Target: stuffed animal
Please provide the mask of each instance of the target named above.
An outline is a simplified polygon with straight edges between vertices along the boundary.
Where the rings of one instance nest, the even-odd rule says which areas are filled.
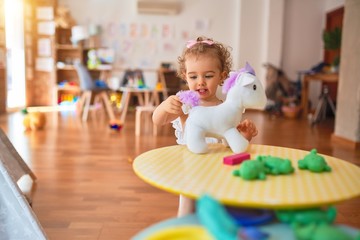
[[[75,21],[72,17],[68,8],[60,6],[56,8],[56,12],[55,21],[56,27],[65,28],[70,28],[75,25]]]
[[[46,115],[42,112],[30,112],[25,115],[23,122],[23,124],[25,128],[25,130],[39,130],[44,128],[46,124]]]
[[[191,109],[185,127],[185,137],[187,146],[190,151],[198,154],[205,153],[209,150],[205,138],[207,136],[219,138],[223,138],[234,153],[244,152],[247,148],[249,143],[241,134],[237,129],[237,126],[240,122],[242,115],[246,108],[263,109],[266,103],[266,97],[264,89],[259,79],[255,76],[255,72],[248,63],[244,68],[237,72],[231,73],[229,78],[224,82],[223,91],[227,92],[226,100],[223,103],[216,106],[207,107],[201,106],[196,106]]]

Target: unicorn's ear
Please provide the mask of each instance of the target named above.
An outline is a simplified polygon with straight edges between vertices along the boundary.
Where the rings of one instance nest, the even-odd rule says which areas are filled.
[[[248,73],[243,73],[238,80],[241,81],[241,86],[246,86],[250,84],[254,83],[255,79],[256,78],[252,75]]]

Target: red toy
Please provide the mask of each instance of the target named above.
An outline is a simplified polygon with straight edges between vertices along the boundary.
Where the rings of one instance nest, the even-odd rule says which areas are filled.
[[[223,163],[227,165],[234,165],[239,164],[246,160],[250,159],[250,154],[246,152],[242,152],[244,153],[235,154],[228,156],[227,156],[223,158]]]

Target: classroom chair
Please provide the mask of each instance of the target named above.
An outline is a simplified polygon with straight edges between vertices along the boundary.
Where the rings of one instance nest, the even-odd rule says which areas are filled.
[[[112,108],[108,94],[109,88],[97,87],[88,70],[82,63],[78,62],[74,64],[74,65],[78,75],[80,84],[81,94],[78,104],[80,115],[82,112],[82,121],[86,121],[88,117],[88,113],[92,105],[91,104],[92,97],[94,94],[94,99],[93,103],[95,107],[98,102],[101,106],[105,106],[108,115],[111,121],[115,120],[114,112]]]
[[[152,124],[153,137],[157,135],[157,128],[156,124],[152,123],[152,119],[151,118],[152,114],[156,107],[157,106],[149,105],[147,106],[138,106],[136,107],[135,126],[135,135],[138,136],[140,135],[141,131],[141,127],[143,124],[147,124],[148,127],[149,120]],[[145,121],[141,121],[143,116],[147,118]]]

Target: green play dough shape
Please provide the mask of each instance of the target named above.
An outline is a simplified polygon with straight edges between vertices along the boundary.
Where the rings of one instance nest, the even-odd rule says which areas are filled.
[[[304,159],[298,161],[298,165],[299,169],[306,169],[312,172],[320,173],[323,172],[329,172],[332,170],[323,157],[317,154],[317,150],[316,149],[312,149],[309,154],[304,157]]]

